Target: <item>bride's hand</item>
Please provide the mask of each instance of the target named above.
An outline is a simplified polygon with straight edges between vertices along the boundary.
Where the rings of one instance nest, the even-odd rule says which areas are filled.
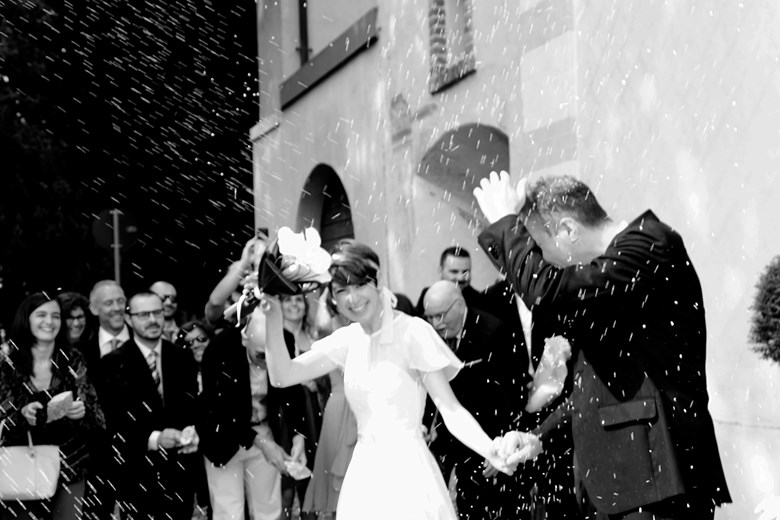
[[[486,460],[487,463],[494,468],[499,471],[507,475],[511,476],[514,472],[516,468],[516,464],[513,466],[509,465],[505,459],[497,453],[495,451],[491,451]],[[494,472],[490,471],[489,472],[487,467],[482,473],[487,477],[493,476]]]

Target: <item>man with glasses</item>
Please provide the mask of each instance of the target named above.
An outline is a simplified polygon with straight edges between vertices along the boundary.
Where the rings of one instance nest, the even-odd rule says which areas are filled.
[[[150,291],[160,297],[163,302],[164,317],[163,332],[163,337],[169,341],[174,341],[177,337],[179,330],[177,319],[178,304],[177,299],[177,292],[175,288],[171,283],[164,281],[157,281],[150,286]]]
[[[517,337],[496,317],[468,305],[455,282],[442,280],[433,284],[424,296],[425,318],[465,365],[450,384],[455,396],[477,420],[488,435],[495,437],[513,428],[525,407],[527,396],[526,384],[530,381],[527,353],[522,336]],[[518,498],[529,494],[520,492],[520,479],[484,469],[483,461],[479,460],[441,425],[435,416],[430,427],[432,440],[430,448],[439,460],[445,479],[449,479],[453,467],[457,478],[457,505],[461,519],[530,519],[528,508]]]
[[[197,448],[199,439],[194,429],[197,388],[197,368],[191,352],[174,345],[162,337],[164,318],[163,301],[155,293],[141,292],[129,299],[127,310],[134,337],[102,360],[106,383],[104,402],[108,428],[119,465],[114,479],[124,518],[153,518],[190,519],[193,511],[194,487],[188,473],[198,461],[192,454]]]

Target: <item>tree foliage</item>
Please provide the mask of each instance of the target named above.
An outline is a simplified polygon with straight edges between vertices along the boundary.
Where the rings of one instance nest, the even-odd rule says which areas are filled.
[[[776,256],[768,265],[756,285],[757,291],[754,302],[751,308],[753,312],[752,324],[750,334],[750,340],[754,345],[753,349],[760,354],[762,358],[780,363],[780,256]]]
[[[139,229],[137,246],[123,250],[123,284],[128,292],[145,286],[152,278],[167,278],[178,286],[183,306],[198,310],[228,257],[239,253],[252,228],[251,161],[248,131],[257,118],[255,3],[250,0],[152,0],[128,2],[121,0],[0,0],[0,149],[3,153],[0,196],[0,271],[6,287],[0,293],[5,317],[24,291],[60,287],[85,292],[97,279],[113,277],[112,252],[95,247],[90,230],[96,214],[113,207],[134,216]]]

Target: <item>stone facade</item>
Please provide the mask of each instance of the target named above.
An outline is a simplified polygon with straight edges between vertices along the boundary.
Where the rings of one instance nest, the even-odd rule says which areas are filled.
[[[780,370],[752,354],[747,338],[754,285],[762,269],[780,250],[780,236],[775,207],[780,196],[780,32],[780,5],[771,0],[748,2],[671,1],[489,0],[459,4],[454,0],[385,0],[377,3],[378,39],[282,111],[277,93],[294,50],[281,45],[297,27],[281,1],[258,2],[261,95],[260,120],[252,132],[255,172],[256,222],[271,227],[302,224],[301,193],[312,171],[325,164],[337,174],[348,196],[356,237],[377,249],[383,262],[385,283],[416,300],[421,288],[435,280],[439,251],[458,242],[474,257],[474,285],[481,289],[497,277],[474,240],[482,221],[469,193],[478,180],[495,168],[509,168],[514,176],[572,173],[589,183],[612,216],[628,220],[649,207],[682,234],[701,278],[708,312],[709,342],[708,371],[712,411],[735,504],[718,511],[717,519],[754,519],[753,508],[766,494],[780,494],[780,474],[773,449],[780,441]],[[439,84],[437,80],[447,68],[447,8],[468,11],[468,49],[474,65]]]

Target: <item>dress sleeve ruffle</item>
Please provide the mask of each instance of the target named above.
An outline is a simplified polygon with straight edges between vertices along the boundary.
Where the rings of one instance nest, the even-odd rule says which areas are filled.
[[[349,341],[349,331],[353,326],[349,326],[337,330],[328,336],[314,342],[311,348],[312,350],[323,354],[343,369],[345,364],[348,350]]]
[[[452,380],[457,374],[464,364],[452,351],[428,323],[418,318],[412,318],[406,331],[404,341],[408,348],[407,353],[410,368],[425,373],[443,370],[448,380]]]

